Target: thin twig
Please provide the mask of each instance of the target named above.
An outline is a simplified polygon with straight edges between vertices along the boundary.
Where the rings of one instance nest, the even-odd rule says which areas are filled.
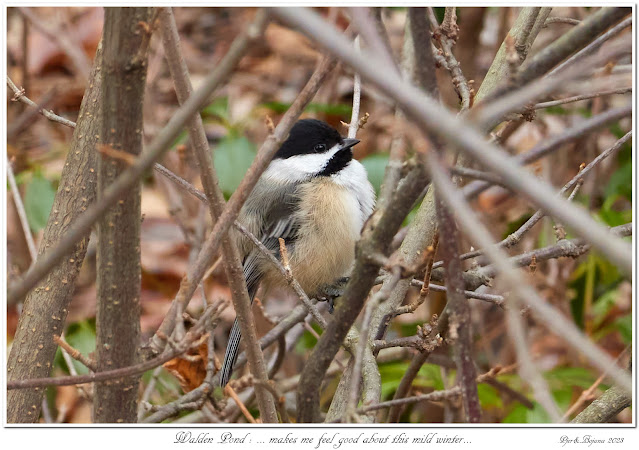
[[[566,238],[566,232],[560,221],[555,221],[554,230],[558,241]],[[584,182],[583,178],[580,178],[574,187],[573,190],[567,198],[569,201],[573,201],[573,200],[580,189]],[[580,165],[580,171],[584,169],[585,164]]]
[[[417,396],[395,399],[360,408],[357,412],[361,413],[365,413],[376,410],[381,409],[426,401],[437,402],[460,396],[461,394],[461,388],[457,386],[448,390],[436,391],[430,393]]]
[[[17,118],[10,123],[7,124],[7,142],[14,140],[16,136],[23,132],[36,118],[40,111],[45,111],[45,109],[50,104],[54,102],[58,95],[57,88],[53,87],[44,94],[39,100],[35,108],[25,108],[27,107],[26,103],[20,102],[22,108],[18,108],[18,110],[22,109],[23,111]],[[26,92],[26,88],[20,88],[20,92]]]
[[[437,249],[440,234],[436,233],[430,246],[426,248],[426,267],[421,285],[417,284],[413,284],[421,287],[418,299],[413,303],[396,308],[393,314],[397,315],[409,313],[413,313],[425,301],[429,294],[430,288],[430,280],[434,259],[435,253]],[[443,287],[444,291],[447,288]]]
[[[361,78],[357,71],[354,75],[353,84],[353,99],[351,119],[349,124],[348,131],[348,138],[355,138],[359,127],[359,120],[361,97]],[[360,49],[360,39],[358,35],[354,41],[354,45],[357,51],[361,50]]]
[[[460,113],[467,110],[472,106],[472,97],[470,88],[468,82],[461,69],[461,65],[454,56],[452,48],[456,39],[456,31],[458,28],[456,22],[455,7],[446,7],[446,14],[444,20],[440,28],[432,7],[427,8],[431,26],[434,31],[434,37],[439,43],[447,63],[446,68],[450,73],[454,88],[458,94],[461,101]]]
[[[236,403],[240,409],[242,413],[248,422],[255,424],[258,422],[255,419],[250,413],[244,404],[236,393],[233,389],[230,384],[227,384],[224,389],[225,393],[231,397]]]
[[[16,182],[11,164],[7,155],[7,176],[11,190],[14,203],[20,222],[25,239],[28,247],[32,265],[37,260],[37,248],[31,232],[23,202]]]
[[[65,348],[61,347],[60,349],[64,360],[66,364],[69,371],[70,375],[77,376],[78,374],[74,364],[71,356]],[[88,401],[92,402],[93,396],[90,387],[80,384],[76,386],[81,396],[82,396]]]
[[[463,293],[467,298],[480,300],[488,303],[492,303],[501,308],[504,308],[505,298],[500,295],[481,293],[473,291],[464,290]],[[428,289],[433,291],[440,292],[447,292],[447,288],[443,286],[431,283],[430,282]],[[421,287],[423,290],[424,283],[420,280],[412,280],[411,283],[412,286]],[[397,314],[404,314],[405,310],[399,309]],[[405,311],[410,312],[412,311]]]
[[[545,22],[544,24],[544,28],[551,24],[558,23],[572,25],[577,25],[581,23],[581,21],[576,19],[561,17],[548,17]]]
[[[537,367],[533,362],[529,351],[526,336],[524,321],[520,314],[513,308],[508,308],[507,315],[508,335],[514,343],[521,376],[532,388],[534,396],[538,402],[546,411],[549,414],[551,421],[555,423],[562,422],[560,411],[551,394],[547,383],[540,373]]]
[[[50,120],[75,129],[75,123],[56,114],[52,111],[40,108],[38,105],[27,97],[26,97],[24,89],[18,88],[10,78],[11,77],[7,76],[7,84],[14,94],[12,101],[16,102],[18,101],[25,104],[36,108],[40,114]]]
[[[603,96],[611,95],[616,94],[623,94],[627,93],[632,92],[633,87],[627,87],[625,88],[621,88],[602,91],[589,94],[586,94],[569,97],[562,99],[538,103],[533,106],[532,109],[542,109],[561,105]]]
[[[163,366],[158,366],[160,367],[155,368],[149,381],[149,382],[145,388],[142,396],[139,403],[138,414],[138,422],[141,422],[143,418],[145,413],[145,409],[149,408],[149,400],[155,388],[155,386],[159,376],[163,369]]]
[[[97,368],[94,361],[91,360],[85,356],[78,350],[69,345],[61,336],[55,335],[53,337],[54,342],[61,347],[61,349],[67,352],[72,358],[77,360],[93,372],[97,372]]]

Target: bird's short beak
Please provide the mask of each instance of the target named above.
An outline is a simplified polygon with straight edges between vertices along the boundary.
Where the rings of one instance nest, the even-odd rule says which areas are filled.
[[[351,148],[352,147],[358,143],[360,142],[360,140],[352,138],[345,138],[344,140],[343,138],[343,143],[341,148],[342,150]]]

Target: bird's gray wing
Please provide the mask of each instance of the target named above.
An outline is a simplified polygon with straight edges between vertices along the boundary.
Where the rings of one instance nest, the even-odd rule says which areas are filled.
[[[299,201],[297,194],[297,185],[292,184],[250,199],[246,206],[252,209],[251,213],[260,215],[259,223],[263,224],[257,236],[264,245],[279,259],[279,237],[285,239],[288,248],[293,245],[300,225],[295,219],[295,214]],[[220,377],[220,383],[223,388],[231,377],[235,361],[239,352],[239,345],[241,338],[239,323],[236,318],[232,327],[228,342]],[[243,262],[243,269],[249,295],[252,302],[256,294],[263,274],[260,269],[261,251],[255,247],[245,258]]]
[[[295,213],[299,204],[299,197],[297,193],[297,183],[279,187],[268,195],[269,201],[263,203],[260,213],[262,226],[257,236],[267,249],[280,259],[278,238],[283,238],[289,249],[294,246],[299,228],[299,221]],[[258,283],[262,275],[258,268],[258,263],[261,257],[261,251],[255,248],[248,254],[243,262],[245,279],[250,292],[253,286]]]

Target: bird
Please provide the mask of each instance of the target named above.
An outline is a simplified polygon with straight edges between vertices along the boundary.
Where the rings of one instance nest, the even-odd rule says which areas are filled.
[[[262,175],[240,211],[237,219],[279,259],[279,238],[284,239],[293,276],[310,298],[320,295],[351,271],[355,255],[355,246],[365,222],[371,214],[375,204],[375,193],[363,165],[353,158],[352,148],[361,141],[354,138],[343,137],[337,130],[325,122],[314,119],[303,119],[296,122],[285,140]],[[233,237],[238,247],[243,263],[243,271],[251,303],[261,285],[263,297],[273,288],[287,286],[287,282],[277,268],[247,236],[233,229]],[[231,329],[220,375],[220,386],[224,387],[231,377],[241,338],[239,323],[236,318]]]

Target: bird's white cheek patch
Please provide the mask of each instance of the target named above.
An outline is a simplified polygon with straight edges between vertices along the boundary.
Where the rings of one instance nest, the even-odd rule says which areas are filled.
[[[296,155],[285,159],[277,159],[272,161],[263,176],[268,179],[284,183],[301,181],[309,179],[312,176],[322,171],[328,162],[340,148],[336,145],[324,153],[317,153]]]

